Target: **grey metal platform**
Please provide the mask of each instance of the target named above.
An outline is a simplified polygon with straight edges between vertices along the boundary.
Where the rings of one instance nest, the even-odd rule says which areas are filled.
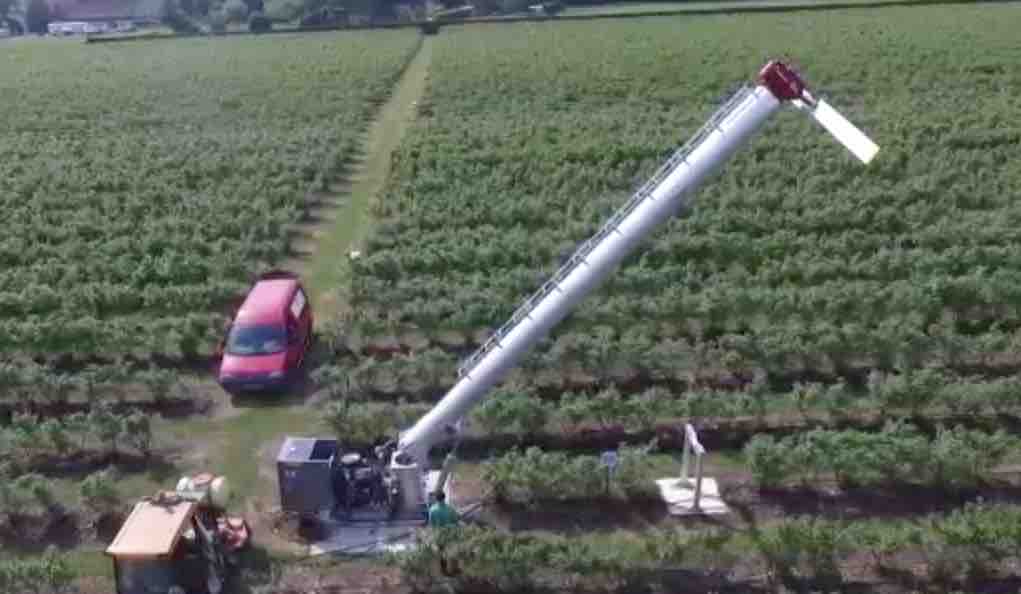
[[[370,511],[356,512],[349,520],[322,519],[320,526],[328,536],[309,546],[308,553],[312,557],[326,554],[375,555],[410,550],[416,546],[419,531],[427,525],[424,507],[421,514],[416,517],[399,517],[388,521],[382,513]],[[426,488],[424,492],[433,493],[440,474],[438,470],[427,472],[425,478]],[[453,500],[452,486],[453,475],[448,480],[444,490],[449,502]]]

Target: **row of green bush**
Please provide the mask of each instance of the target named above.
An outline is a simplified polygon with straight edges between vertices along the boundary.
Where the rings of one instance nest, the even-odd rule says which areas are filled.
[[[51,454],[61,456],[80,454],[94,449],[105,448],[112,453],[117,453],[125,444],[147,457],[151,454],[153,438],[150,415],[137,411],[127,414],[114,413],[109,405],[95,407],[87,413],[79,412],[60,418],[40,419],[37,415],[15,414],[10,424],[0,428],[0,449],[17,455],[17,460],[28,463],[37,455]]]
[[[771,436],[757,435],[746,446],[744,452],[755,482],[761,487],[776,487],[789,480],[799,477],[805,486],[815,483],[823,476],[833,476],[843,487],[916,484],[935,487],[968,488],[979,486],[989,481],[995,468],[1003,463],[1008,455],[1017,452],[1019,440],[1003,431],[992,433],[961,428],[940,428],[931,439],[909,423],[890,421],[878,433],[853,430],[840,431],[816,429],[777,440]]]
[[[543,501],[583,500],[604,497],[642,498],[655,495],[655,486],[651,479],[653,466],[649,455],[655,447],[654,443],[642,447],[624,446],[617,450],[618,458],[613,473],[608,475],[607,470],[598,456],[586,455],[576,456],[561,452],[547,452],[535,447],[512,450],[500,456],[485,460],[481,468],[482,481],[491,489],[492,498],[501,503],[531,504]]]
[[[650,431],[665,421],[692,417],[711,418],[765,417],[768,413],[795,413],[805,420],[824,415],[830,418],[867,417],[875,415],[906,417],[1000,413],[1021,409],[1021,383],[1015,378],[979,379],[958,376],[941,369],[927,368],[895,374],[872,372],[863,390],[844,384],[798,383],[788,392],[774,392],[761,380],[739,390],[705,390],[678,392],[659,386],[628,394],[613,386],[596,391],[568,391],[555,400],[540,397],[535,386],[511,382],[495,390],[472,414],[471,419],[487,435],[533,436],[545,431],[570,430],[581,426],[614,427],[637,432]],[[408,365],[394,367],[396,359],[374,363],[367,360],[357,367],[324,366],[313,372],[313,380],[327,389],[333,400],[349,402],[343,406],[350,411],[377,406],[372,402],[382,397],[367,386],[396,381],[393,374],[402,370],[410,373],[421,386],[433,386],[427,392],[401,392],[398,385],[394,394],[415,397],[439,395],[451,379],[444,376],[456,368],[456,361],[432,349],[421,356],[408,358]],[[417,401],[403,406],[423,409]]]
[[[68,561],[60,556],[54,550],[47,550],[42,556],[11,559],[0,559],[0,592],[6,592],[24,594],[57,594],[68,591],[74,578],[74,573]]]
[[[56,513],[62,513],[68,508],[73,506],[67,501],[58,502],[54,479],[35,473],[29,473],[11,476],[8,467],[2,466],[0,470],[0,517],[9,522],[16,518],[40,518]],[[117,487],[118,477],[112,469],[105,469],[86,476],[78,485],[80,502],[84,507],[100,513],[111,511],[120,503]]]
[[[761,567],[769,587],[787,586],[802,591],[837,591],[849,576],[844,560],[852,553],[867,553],[871,566],[863,570],[901,568],[922,561],[929,581],[946,585],[988,576],[1006,567],[1021,554],[1021,507],[970,504],[945,516],[928,516],[916,521],[878,520],[852,523],[808,517],[791,518],[747,533],[718,529],[688,532],[663,529],[637,535],[618,535],[600,538],[524,533],[507,533],[470,525],[432,531],[426,534],[419,548],[395,556],[407,584],[416,592],[449,591],[485,591],[518,592],[546,588],[562,590],[621,591],[642,583],[647,587],[664,578],[664,570],[683,570],[725,583],[740,562],[744,569]],[[440,568],[441,557],[453,563],[452,577],[444,574]],[[911,558],[898,559],[900,553],[912,553]]]

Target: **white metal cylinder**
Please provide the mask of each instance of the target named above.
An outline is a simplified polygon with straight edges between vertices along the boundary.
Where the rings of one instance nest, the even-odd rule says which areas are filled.
[[[404,464],[392,461],[390,469],[398,483],[401,500],[401,511],[407,514],[419,513],[422,509],[426,502],[422,481],[421,467],[415,462]]]
[[[499,345],[488,352],[457,382],[439,403],[399,438],[399,450],[412,456],[425,468],[427,452],[442,434],[442,428],[457,421],[540,340],[605,279],[628,254],[657,227],[679,212],[687,204],[689,194],[711,175],[748,140],[780,106],[781,102],[764,86],[757,86],[744,96],[673,169],[651,193],[620,220],[614,231],[603,237],[585,257],[584,261],[559,282],[558,288],[547,294],[499,340]]]

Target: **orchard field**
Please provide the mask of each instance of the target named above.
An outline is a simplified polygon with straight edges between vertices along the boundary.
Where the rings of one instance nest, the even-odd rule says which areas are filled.
[[[191,40],[179,43],[144,42],[115,47],[55,41],[9,44],[0,59],[0,130],[0,206],[6,223],[0,241],[0,412],[58,413],[87,411],[90,402],[130,400],[151,410],[193,407],[173,369],[205,363],[221,337],[231,304],[258,273],[292,255],[292,227],[305,220],[347,164],[370,117],[420,43],[413,33],[384,32],[378,35],[279,36],[271,40]]]
[[[92,46],[60,40],[27,40],[3,45],[0,60],[0,208],[4,221],[0,250],[0,592],[54,591],[43,576],[64,576],[59,560],[38,556],[26,565],[7,565],[9,554],[39,553],[46,546],[100,550],[135,497],[173,486],[180,474],[209,468],[230,474],[236,486],[254,483],[258,470],[246,443],[230,438],[236,434],[258,438],[259,419],[235,413],[235,429],[199,414],[210,399],[225,400],[203,374],[232,303],[258,273],[293,256],[292,226],[307,220],[359,148],[360,136],[421,43],[413,31],[237,39],[199,39]],[[100,559],[78,573],[109,572],[109,560]],[[246,464],[229,464],[233,449],[242,449]],[[280,410],[273,423],[284,427],[287,411]]]
[[[385,97],[419,42],[414,34],[384,32],[377,35],[317,36],[238,40],[195,40],[179,43],[131,43],[129,48],[61,43],[6,46],[0,68],[0,129],[0,207],[4,212],[5,232],[0,244],[0,354],[70,353],[85,361],[92,357],[207,354],[223,328],[218,308],[245,289],[255,273],[288,255],[288,226],[301,220],[315,195],[342,171],[376,102]]]
[[[694,211],[652,238],[475,412],[461,453],[478,461],[463,465],[462,480],[499,501],[493,517],[525,532],[515,536],[461,535],[459,552],[472,561],[464,585],[481,578],[511,591],[526,586],[500,576],[521,575],[529,585],[625,578],[607,550],[644,549],[643,571],[686,565],[703,575],[716,564],[732,576],[767,575],[778,581],[838,577],[884,581],[892,570],[931,580],[1000,575],[1016,561],[1017,536],[994,529],[996,515],[1017,513],[1016,463],[1021,457],[1014,420],[1020,407],[1018,299],[1021,295],[1017,192],[1021,76],[1015,30],[1021,15],[1016,5],[840,11],[829,13],[480,26],[444,31],[435,41],[430,87],[413,131],[397,153],[390,184],[374,208],[374,230],[354,268],[346,355],[317,374],[332,393],[330,416],[339,434],[353,436],[368,423],[391,431],[417,417],[453,383],[458,363],[507,318],[720,103],[772,56],[792,56],[810,84],[881,144],[880,157],[865,169],[811,121],[792,111],[776,117],[698,197]],[[710,474],[721,478],[734,511],[724,533],[686,532],[687,545],[657,541],[660,528],[677,525],[650,504],[650,478],[677,472],[669,455],[643,453],[643,443],[676,452],[681,422],[694,421],[712,451]],[[623,442],[632,467],[605,496],[596,453]],[[514,558],[525,568],[560,555],[576,561],[543,573],[504,571],[510,548],[531,552]],[[679,559],[711,539],[731,561]],[[959,506],[979,496],[1005,503],[1002,511]],[[408,575],[428,575],[428,550],[411,563]],[[606,543],[606,530],[623,530],[630,545]],[[983,546],[999,552],[980,562],[972,554]],[[850,521],[886,517],[890,524]]]
[[[352,345],[366,353],[397,353],[396,357],[362,358],[347,379],[356,391],[411,400],[432,400],[450,383],[457,361],[506,318],[715,108],[737,84],[750,78],[770,55],[795,55],[807,79],[883,145],[882,157],[864,169],[813,123],[794,112],[782,113],[699,196],[692,216],[671,222],[566,321],[509,382],[525,394],[548,398],[617,385],[630,395],[657,388],[693,406],[703,391],[726,392],[712,407],[779,397],[797,383],[810,384],[837,398],[880,394],[893,385],[939,381],[940,390],[925,390],[935,402],[941,392],[996,392],[1018,365],[1016,351],[1021,262],[1016,253],[1018,211],[1014,186],[1021,170],[1013,157],[1021,138],[1016,122],[1019,75],[1009,65],[1019,56],[1011,29],[1021,15],[1011,6],[846,11],[838,13],[476,27],[438,37],[430,90],[415,130],[396,156],[396,173],[376,208],[377,224],[352,279]]]
[[[779,114],[697,197],[694,211],[659,231],[471,414],[454,479],[457,503],[486,499],[477,517],[497,530],[470,527],[443,535],[464,571],[453,579],[437,575],[435,539],[411,554],[347,570],[345,586],[365,591],[367,579],[401,573],[403,589],[431,590],[446,582],[463,591],[573,590],[756,591],[785,584],[794,589],[1016,591],[1021,547],[1021,414],[1019,207],[1021,86],[1018,4],[453,26],[432,37],[389,31],[92,45],[19,43],[0,54],[0,201],[7,230],[0,238],[0,521],[0,590],[22,591],[108,570],[106,559],[38,555],[46,544],[98,551],[130,499],[199,468],[225,472],[242,495],[237,506],[256,527],[259,567],[246,567],[241,592],[306,592],[346,570],[275,558],[273,451],[283,433],[334,434],[353,446],[409,426],[454,384],[457,366],[768,58],[790,55],[812,86],[881,144],[878,159],[863,168],[815,124],[793,110]],[[317,309],[319,341],[307,392],[246,410],[224,404],[209,416],[182,404],[211,385],[204,366],[233,300],[257,272],[296,258],[290,228],[308,219],[365,141],[360,135],[409,62],[428,69],[428,87],[385,175],[358,258],[338,252],[343,303]],[[677,474],[681,423],[692,421],[709,449],[706,472],[719,480],[731,513],[712,522],[670,517],[652,490],[652,479]],[[622,463],[612,483],[604,483],[598,452],[618,447]]]

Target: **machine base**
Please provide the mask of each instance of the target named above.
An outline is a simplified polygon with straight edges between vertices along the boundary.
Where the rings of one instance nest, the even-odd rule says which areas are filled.
[[[699,508],[694,510],[694,486],[692,482],[686,482],[677,477],[672,477],[656,480],[661,498],[667,505],[670,514],[679,516],[690,515],[708,515],[723,514],[729,511],[727,506],[720,496],[718,485],[715,479],[703,477]]]
[[[387,518],[386,513],[372,510],[356,510],[346,519],[321,518],[320,527],[326,537],[308,547],[308,556],[314,556],[328,554],[375,555],[412,550],[416,545],[419,530],[426,526],[427,509],[424,505],[419,513],[400,513],[393,519]],[[433,492],[440,476],[440,471],[428,471],[424,478],[427,493]],[[454,500],[451,486],[454,478],[450,475],[444,489],[449,503]]]
[[[327,554],[347,554],[351,555],[366,554],[374,555],[399,552],[413,549],[416,544],[418,531],[426,525],[423,519],[408,520],[395,520],[375,522],[324,522],[322,527],[329,536],[323,540],[309,546],[308,553],[310,557]]]

